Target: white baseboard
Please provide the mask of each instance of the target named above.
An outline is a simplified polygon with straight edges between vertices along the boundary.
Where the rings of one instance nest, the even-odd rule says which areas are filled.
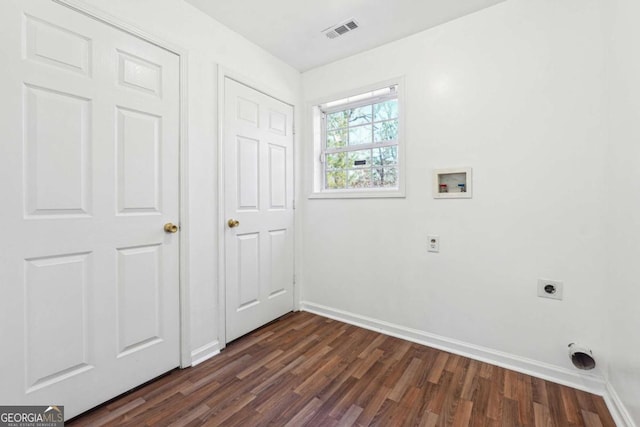
[[[547,380],[601,396],[605,396],[607,392],[605,379],[599,376],[574,372],[565,368],[476,345],[387,322],[306,301],[301,301],[299,309],[395,337],[445,351]]]
[[[606,394],[603,396],[606,404],[617,426],[622,427],[636,427],[636,425],[619,396],[611,384],[607,382],[606,387]]]
[[[192,351],[191,356],[192,361],[191,366],[195,366],[203,362],[220,353],[220,345],[218,340],[212,342],[198,348]]]

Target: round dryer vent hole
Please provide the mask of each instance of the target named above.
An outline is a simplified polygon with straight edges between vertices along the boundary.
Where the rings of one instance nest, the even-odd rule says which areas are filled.
[[[595,368],[596,362],[590,349],[574,343],[570,343],[569,346],[569,355],[571,360],[573,364],[577,369],[584,370],[591,370]]]

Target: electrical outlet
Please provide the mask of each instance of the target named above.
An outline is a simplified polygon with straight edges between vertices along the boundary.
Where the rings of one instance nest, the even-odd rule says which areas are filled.
[[[559,281],[543,279],[538,279],[538,296],[540,297],[561,300],[563,299],[563,282]]]
[[[438,253],[440,244],[439,236],[435,235],[429,235],[428,238],[428,251]]]

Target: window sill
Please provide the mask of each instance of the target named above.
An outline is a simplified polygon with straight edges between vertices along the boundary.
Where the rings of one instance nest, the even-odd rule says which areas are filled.
[[[354,191],[342,191],[340,190],[316,192],[309,194],[308,199],[362,199],[385,198],[405,198],[405,191],[398,189],[385,190],[383,189],[374,189],[376,190]]]

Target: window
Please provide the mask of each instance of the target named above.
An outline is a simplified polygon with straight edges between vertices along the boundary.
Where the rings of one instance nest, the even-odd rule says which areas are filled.
[[[327,196],[345,195],[349,197],[382,197],[401,196],[401,161],[400,132],[401,112],[399,94],[399,86],[397,82],[340,99],[316,105],[316,137],[316,153],[317,157],[315,193]]]

